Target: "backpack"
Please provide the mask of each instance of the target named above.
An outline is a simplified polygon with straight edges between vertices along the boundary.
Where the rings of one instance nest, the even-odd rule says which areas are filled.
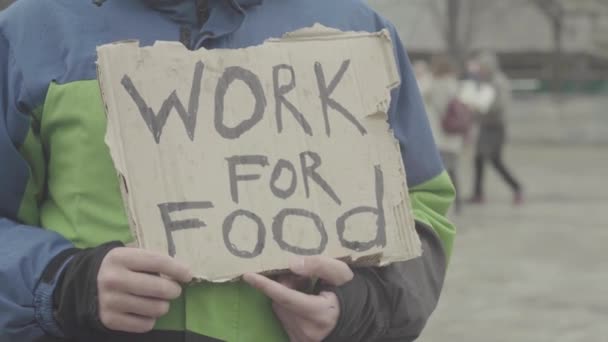
[[[446,111],[441,120],[441,125],[444,132],[450,135],[467,135],[473,124],[473,114],[466,104],[457,99],[452,99],[449,103]]]

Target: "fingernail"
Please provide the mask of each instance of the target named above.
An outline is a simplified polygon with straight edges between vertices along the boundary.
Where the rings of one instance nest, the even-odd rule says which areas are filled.
[[[300,272],[304,271],[305,267],[305,260],[302,258],[294,258],[289,261],[290,269],[297,272],[299,271]]]

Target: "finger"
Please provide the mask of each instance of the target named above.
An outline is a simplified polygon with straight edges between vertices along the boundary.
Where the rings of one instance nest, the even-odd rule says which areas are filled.
[[[339,319],[341,311],[340,304],[336,294],[332,292],[321,292],[319,295],[327,300],[327,304],[326,308],[323,313],[323,317],[319,316],[319,322],[329,324],[326,326],[330,331],[334,329]]]
[[[324,298],[327,299],[328,304],[327,308],[330,312],[331,311],[337,310],[338,313],[340,309],[340,305],[336,295],[334,292],[323,291],[321,292],[320,292],[319,296]]]
[[[191,281],[193,277],[188,267],[168,256],[153,252],[135,248],[121,248],[116,251],[114,256],[119,263],[124,266],[133,271],[161,274],[182,283],[187,283]]]
[[[301,342],[297,336],[298,329],[297,326],[297,317],[293,314],[279,305],[277,304],[273,304],[273,310],[277,318],[278,318],[282,325],[289,338],[290,342]]]
[[[290,289],[266,277],[256,274],[246,274],[243,278],[248,284],[262,292],[276,303],[288,310],[298,315],[305,317],[313,317],[319,313],[323,309],[326,299],[318,296],[308,295],[292,289]]]
[[[126,277],[125,291],[134,295],[154,298],[164,300],[172,300],[178,298],[182,292],[181,286],[175,281],[158,276],[142,273],[130,272]]]
[[[98,279],[98,284],[100,291],[119,291],[128,293],[133,295],[154,298],[164,300],[172,300],[177,298],[181,295],[182,289],[177,282],[154,275],[129,271],[124,271],[120,272],[104,272],[99,274]]]
[[[160,318],[168,313],[170,306],[169,302],[150,298],[142,297],[121,293],[113,293],[106,296],[103,299],[100,304],[101,310],[105,310],[123,313],[133,314],[148,318]]]
[[[341,286],[353,279],[354,275],[349,266],[345,263],[339,260],[323,256],[312,256],[293,259],[290,263],[290,269],[292,272],[301,276],[310,277],[317,277],[331,285],[336,286]]]
[[[103,325],[107,328],[111,330],[132,333],[145,333],[150,331],[153,329],[156,322],[154,319],[141,317],[135,315],[115,313],[112,313],[107,315],[103,315],[100,318]]]

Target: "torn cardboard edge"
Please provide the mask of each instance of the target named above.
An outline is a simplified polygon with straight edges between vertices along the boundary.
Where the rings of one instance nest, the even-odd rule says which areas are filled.
[[[146,248],[143,237],[144,233],[139,221],[134,199],[129,192],[129,174],[125,160],[126,156],[122,144],[116,142],[123,141],[120,122],[110,122],[110,120],[118,120],[108,115],[108,128],[105,139],[111,154],[120,179],[121,193],[134,238],[140,248]],[[291,42],[360,38],[364,36],[377,36],[391,41],[391,37],[387,30],[372,33],[364,32],[343,32],[316,24],[312,27],[285,34],[282,38],[270,38],[260,45],[236,50],[248,50],[267,44],[271,44]],[[395,148],[400,150],[400,145],[389,126],[387,121],[391,98],[390,94],[391,90],[399,85],[398,73],[391,43],[390,55],[393,59],[392,63],[386,63],[393,68],[392,73],[397,75],[397,79],[385,88],[385,99],[376,104],[377,110],[364,114],[364,120],[382,120],[386,122],[386,130],[393,136]],[[358,255],[350,254],[337,257],[335,258],[348,261],[354,266],[384,266],[394,262],[408,260],[411,256],[406,257],[391,253],[386,252],[369,255]],[[98,77],[105,105],[107,113],[110,109],[107,104],[115,105],[116,88],[108,87],[102,82],[107,78],[101,75],[101,71],[98,67]],[[421,244],[417,237],[398,229],[401,234],[401,238],[407,241],[417,255],[421,255]],[[402,207],[398,212],[405,210],[404,217],[399,219],[406,221],[413,218],[413,212],[411,206],[407,205],[407,200],[403,200],[395,206]],[[143,51],[169,45],[174,46],[179,45],[185,53],[197,53],[188,50],[180,44],[172,42],[157,42],[151,47],[139,49]],[[197,277],[198,281],[224,282],[239,279],[240,273],[216,279],[210,279],[203,277]],[[402,188],[407,189],[405,170],[401,162],[399,171],[402,175]],[[128,44],[139,46],[139,41],[124,41],[111,44],[115,46]],[[284,269],[275,269],[260,272],[264,274],[273,274],[284,271]],[[105,55],[99,52],[98,66]]]

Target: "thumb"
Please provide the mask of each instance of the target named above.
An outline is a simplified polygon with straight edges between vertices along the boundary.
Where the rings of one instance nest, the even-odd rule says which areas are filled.
[[[354,275],[349,266],[345,263],[339,260],[323,256],[309,256],[290,260],[290,270],[295,274],[311,278],[319,278],[330,285],[337,286],[343,285],[353,279]]]

